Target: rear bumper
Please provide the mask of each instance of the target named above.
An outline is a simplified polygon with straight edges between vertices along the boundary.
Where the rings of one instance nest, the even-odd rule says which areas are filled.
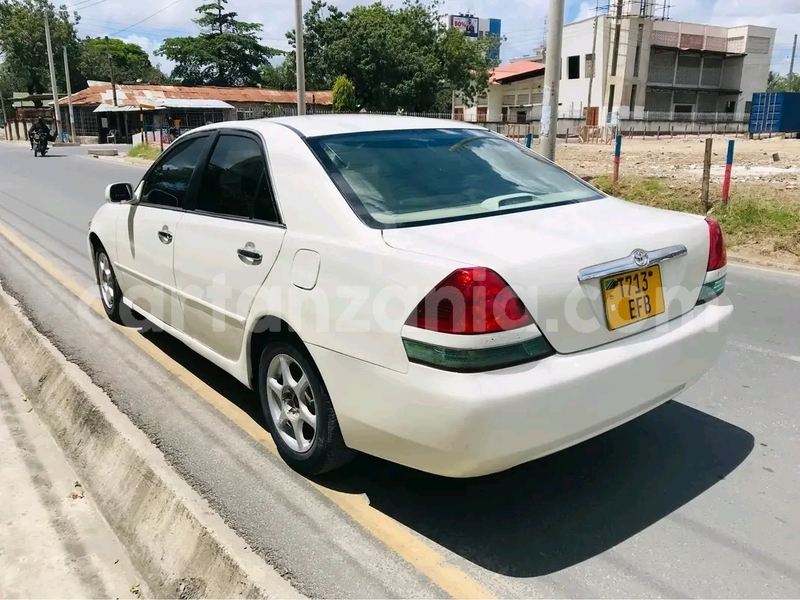
[[[473,477],[499,472],[589,439],[636,417],[677,396],[703,376],[715,362],[722,351],[733,306],[723,297],[653,330],[611,344],[570,355],[557,355],[534,363],[488,373],[465,374],[451,373],[413,364],[407,373],[399,373],[314,346],[310,349],[328,387],[348,447],[426,472],[453,477]]]

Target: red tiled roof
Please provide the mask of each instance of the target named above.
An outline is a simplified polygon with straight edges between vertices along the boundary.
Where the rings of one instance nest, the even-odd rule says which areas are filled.
[[[208,86],[198,87],[138,84],[136,85],[116,85],[117,101],[118,105],[136,105],[143,101],[154,98],[220,100],[226,102],[240,102],[294,104],[297,100],[297,92],[244,87],[218,87]],[[91,82],[89,87],[72,95],[72,105],[92,106],[112,102],[112,90],[110,82]],[[312,98],[318,105],[332,105],[332,91],[306,91],[307,103],[312,103]]]
[[[501,83],[506,79],[526,75],[533,75],[545,69],[545,65],[537,62],[525,60],[520,60],[497,67],[490,73],[490,83]]]

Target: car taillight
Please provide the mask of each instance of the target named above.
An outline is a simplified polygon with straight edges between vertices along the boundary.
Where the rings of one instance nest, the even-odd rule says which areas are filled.
[[[555,351],[541,333],[521,300],[500,275],[490,269],[480,268],[462,268],[453,272],[433,289],[419,304],[406,321],[403,342],[408,358],[412,362],[443,370],[462,372],[488,371],[534,361],[553,355]],[[504,344],[497,336],[488,345],[485,338],[478,339],[481,334],[494,334],[527,328]],[[462,334],[460,343],[454,343],[452,338],[437,338],[435,333],[450,334]]]
[[[698,298],[697,304],[703,304],[720,296],[725,291],[727,256],[727,252],[723,233],[719,221],[706,217],[709,234],[709,252],[706,277]]]
[[[727,253],[723,233],[719,222],[710,218],[705,218],[709,231],[709,255],[707,271],[716,271],[727,265]]]
[[[531,325],[533,320],[521,300],[500,275],[490,269],[478,268],[462,268],[453,272],[433,289],[419,304],[406,321],[406,325],[442,333],[459,334],[475,334],[494,333]]]

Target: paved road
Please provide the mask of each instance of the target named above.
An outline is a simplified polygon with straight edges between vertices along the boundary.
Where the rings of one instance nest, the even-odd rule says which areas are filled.
[[[72,267],[89,276],[92,272],[91,265],[85,260],[86,234],[89,222],[102,199],[106,185],[119,181],[138,181],[147,169],[140,166],[116,163],[89,156],[85,147],[63,147],[51,148],[50,154],[43,158],[37,158],[23,145],[0,143],[0,219],[34,239],[45,250],[61,259],[62,263]]]
[[[443,480],[369,458],[361,458],[345,474],[318,482],[329,488],[368,496],[372,509],[401,523],[426,544],[499,597],[797,597],[800,593],[800,443],[800,276],[740,267],[731,267],[729,292],[736,306],[734,330],[720,363],[698,384],[680,398],[611,433],[561,453],[500,475],[465,481]],[[75,317],[77,303],[0,238],[0,274],[60,347],[86,370],[151,438],[179,471],[265,559],[290,575],[300,590],[318,597],[427,597],[443,595],[429,581],[363,527],[354,522],[225,419],[209,409],[183,386],[99,323],[89,328]],[[0,146],[0,217],[42,248],[65,272],[91,289],[90,266],[85,255],[84,231],[107,183],[118,180],[136,181],[144,169],[84,158],[80,149],[60,149],[41,162],[21,150]],[[256,415],[253,395],[175,342],[159,335],[148,338],[240,407]]]

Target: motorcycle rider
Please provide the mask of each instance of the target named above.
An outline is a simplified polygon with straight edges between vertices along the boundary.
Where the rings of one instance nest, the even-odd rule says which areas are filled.
[[[44,119],[40,117],[37,122],[34,123],[29,130],[28,133],[31,149],[32,151],[34,148],[34,133],[38,131],[40,135],[44,136],[47,141],[51,141],[54,139],[51,133],[49,126],[45,123]]]

